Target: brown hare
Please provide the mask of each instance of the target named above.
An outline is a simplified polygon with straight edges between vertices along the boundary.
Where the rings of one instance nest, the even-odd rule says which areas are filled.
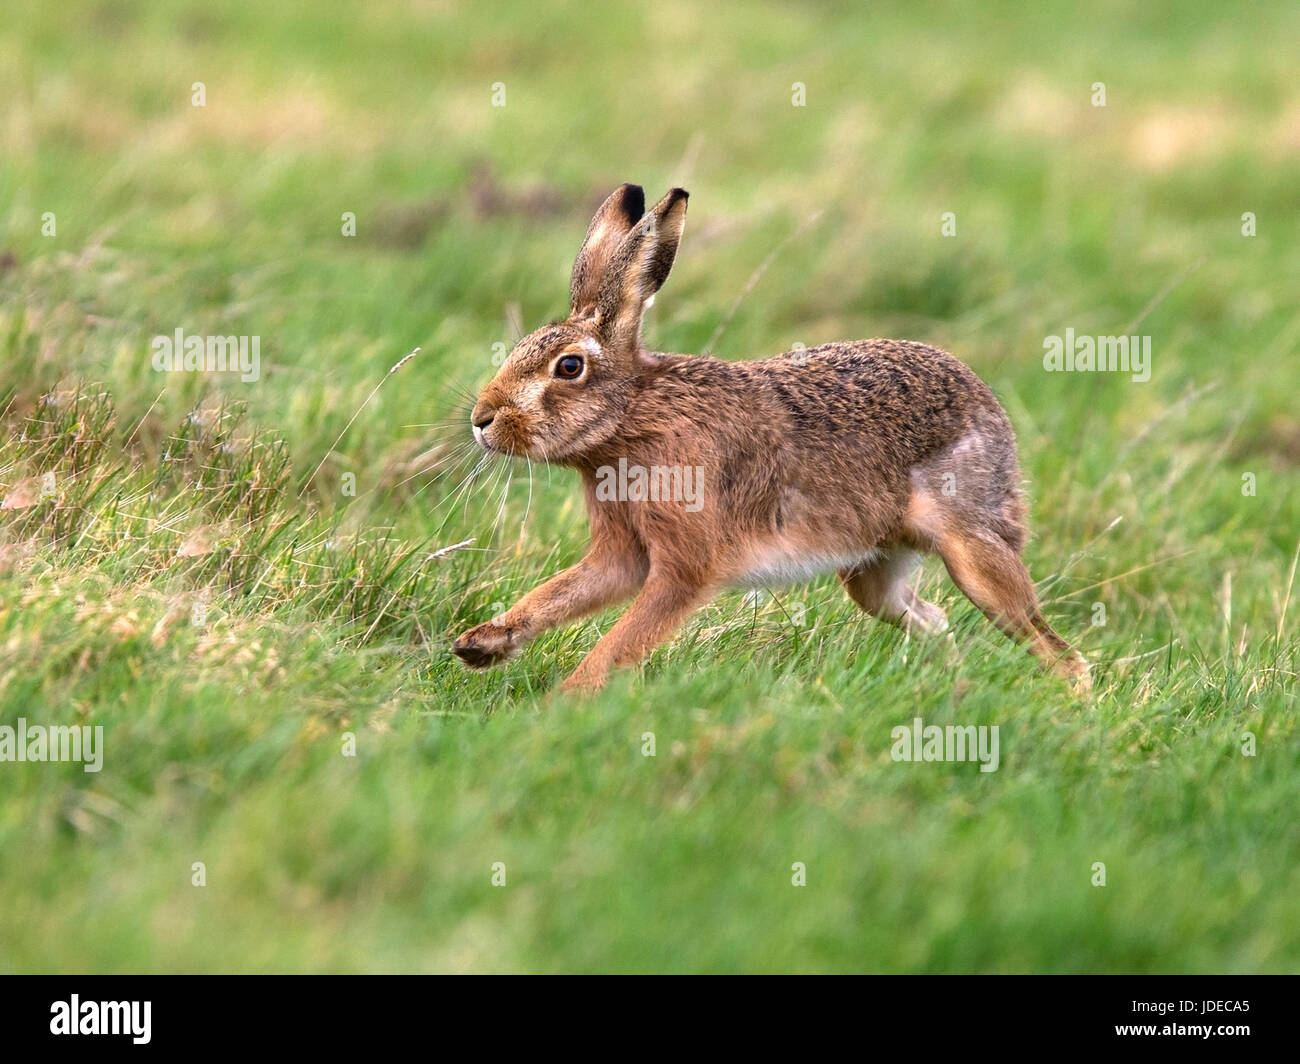
[[[670,636],[693,610],[724,587],[796,581],[833,568],[858,606],[875,617],[910,630],[941,632],[948,624],[942,609],[919,598],[910,584],[922,551],[938,553],[958,588],[1000,628],[1084,689],[1088,683],[1088,663],[1044,621],[1020,555],[1027,536],[1013,429],[993,393],[969,368],[946,353],[919,343],[881,339],[835,343],[759,361],[731,363],[709,357],[650,353],[641,347],[642,314],[670,273],[684,226],[688,193],[676,187],[647,212],[642,188],[625,183],[599,207],[572,270],[569,317],[520,339],[477,401],[471,416],[473,436],[484,449],[574,467],[581,475],[591,530],[591,547],[579,563],[548,580],[503,614],[461,633],[451,648],[469,667],[487,667],[511,657],[540,632],[636,597],[563,684],[565,689],[598,690],[612,667],[634,663]]]

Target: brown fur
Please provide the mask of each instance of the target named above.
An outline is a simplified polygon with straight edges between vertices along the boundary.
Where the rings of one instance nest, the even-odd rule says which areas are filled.
[[[1013,429],[993,393],[968,367],[942,351],[912,341],[872,340],[832,344],[757,362],[728,363],[713,358],[648,353],[641,348],[639,327],[646,304],[668,276],[683,228],[687,194],[676,188],[640,218],[641,189],[625,184],[600,207],[574,266],[570,317],[522,339],[483,392],[470,419],[483,447],[575,467],[582,477],[593,540],[584,559],[534,590],[504,615],[465,631],[451,647],[470,666],[484,667],[508,658],[540,632],[633,597],[633,602],[564,684],[567,689],[597,689],[613,666],[635,663],[672,633],[694,608],[728,585],[803,578],[833,568],[864,611],[912,630],[935,631],[947,626],[941,609],[918,598],[909,581],[921,551],[939,553],[956,584],[997,626],[1084,687],[1088,664],[1041,618],[1032,582],[1020,559],[1026,536]],[[679,501],[610,501],[597,497],[599,472],[622,461],[629,466],[701,469],[698,511]],[[557,375],[566,356],[583,359],[582,373],[572,381]]]

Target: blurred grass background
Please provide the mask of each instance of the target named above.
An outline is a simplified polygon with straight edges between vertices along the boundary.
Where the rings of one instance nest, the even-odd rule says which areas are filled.
[[[1299,10],[1293,5],[1132,4],[636,4],[19,2],[0,18],[0,495],[0,722],[102,724],[106,765],[0,765],[0,968],[24,971],[466,970],[1295,971],[1300,957],[1294,577],[1300,517],[1296,188],[1300,186]],[[956,623],[954,646],[921,645],[857,615],[832,578],[770,596],[726,595],[589,707],[548,696],[611,618],[549,634],[502,671],[466,674],[444,644],[582,553],[586,528],[568,471],[467,465],[465,414],[502,344],[565,311],[568,267],[594,206],[622,180],[693,192],[683,253],[646,326],[655,348],[751,359],[836,339],[892,335],[946,346],[995,386],[1017,427],[1035,516],[1028,558],[1053,623],[1098,662],[1096,704],[1078,703],[996,634],[930,564],[925,581]],[[1003,767],[891,763],[889,729],[915,717],[1001,726]],[[259,381],[153,372],[149,339],[176,330],[262,337]],[[1152,379],[1043,372],[1043,337],[1075,332],[1152,336]],[[418,345],[422,352],[365,401],[392,365]]]

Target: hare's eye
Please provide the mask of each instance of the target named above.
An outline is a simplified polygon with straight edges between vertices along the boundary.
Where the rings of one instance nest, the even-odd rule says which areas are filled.
[[[554,368],[554,376],[563,379],[575,379],[582,374],[584,366],[583,357],[576,355],[567,355],[557,361]]]

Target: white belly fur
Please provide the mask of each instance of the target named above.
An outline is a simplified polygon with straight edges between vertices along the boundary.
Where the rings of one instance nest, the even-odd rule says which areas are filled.
[[[779,546],[757,555],[749,567],[733,582],[735,586],[749,588],[774,587],[806,582],[825,572],[834,571],[877,560],[882,556],[880,551],[875,549],[852,555],[795,554]]]

